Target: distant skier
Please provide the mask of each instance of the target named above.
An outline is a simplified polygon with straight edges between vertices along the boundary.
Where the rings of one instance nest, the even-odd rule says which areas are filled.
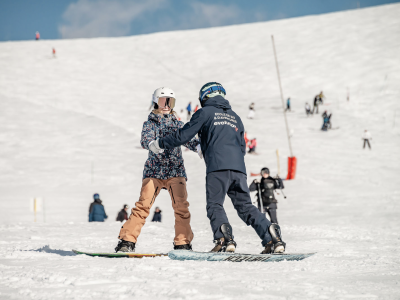
[[[37,40],[41,39],[40,38],[40,34],[37,30],[35,36],[36,41]]]
[[[52,48],[53,59],[54,58],[56,57],[56,52],[55,48]]]
[[[371,151],[371,146],[369,140],[372,140],[372,137],[369,131],[367,130],[365,130],[362,136],[363,141],[364,141],[363,145],[363,149],[365,149],[365,146],[368,145],[368,146]]]
[[[313,104],[313,108],[312,115],[313,113],[314,115],[315,109],[317,114],[319,113],[318,110],[318,104],[319,106],[318,99],[319,99],[318,96],[319,95],[315,96]]]
[[[305,109],[307,117],[311,114],[311,108],[309,104],[307,103],[309,102],[306,102],[305,107]]]
[[[285,111],[289,111],[287,110],[291,111],[291,103],[290,96],[287,100],[286,105],[286,107]]]
[[[255,104],[253,101],[249,106],[249,110],[247,118],[252,119],[255,117]]]
[[[162,217],[161,213],[162,211],[158,208],[160,207],[156,207],[154,213],[152,220],[152,222],[161,222]]]
[[[187,178],[183,161],[181,147],[172,147],[167,150],[154,153],[149,151],[147,160],[144,167],[142,186],[139,199],[134,208],[132,208],[130,216],[121,229],[118,237],[120,240],[115,250],[117,252],[134,252],[137,240],[149,214],[150,210],[161,190],[166,189],[170,195],[175,215],[175,228],[174,249],[191,250],[191,242],[193,239],[193,233],[190,224],[191,215],[188,209],[189,205],[187,198],[186,182]],[[148,116],[148,121],[144,122],[141,137],[141,144],[144,149],[148,149],[151,145],[152,141],[173,133],[184,126],[183,122],[178,120],[176,114],[173,110],[175,106],[175,95],[174,90],[164,87],[155,90],[153,95],[154,109]],[[195,152],[198,152],[199,141],[195,137],[184,143],[184,146]]]
[[[328,115],[327,111],[324,111],[323,115],[322,113],[323,123],[321,130],[326,131],[332,127],[331,124],[331,119],[332,113]]]
[[[192,106],[191,108],[191,103],[190,101],[186,109],[187,111],[187,120],[189,120],[191,116]]]
[[[116,221],[123,222],[124,220],[128,220],[128,214],[127,212],[129,207],[126,203],[118,214],[116,220]]]
[[[207,169],[206,182],[207,215],[210,221],[214,237],[215,246],[210,252],[234,252],[236,247],[232,230],[223,206],[226,194],[230,197],[239,216],[247,225],[251,225],[262,240],[262,244],[265,248],[261,253],[282,253],[285,249],[285,244],[281,239],[279,225],[272,224],[251,202],[250,193],[247,184],[247,178],[244,157],[246,153],[246,146],[244,140],[244,127],[240,118],[232,109],[229,103],[225,98],[226,92],[222,85],[216,82],[211,82],[204,85],[199,92],[199,99],[202,109],[198,110],[184,127],[169,135],[160,139],[156,139],[149,144],[149,149],[157,155],[166,149],[171,149],[187,143],[197,134],[200,138],[202,155],[203,154]]]
[[[283,181],[279,178],[271,178],[269,169],[265,167],[261,171],[261,179],[257,179],[253,180],[253,181],[249,187],[250,192],[257,191],[256,197],[258,198],[257,205],[259,210],[267,212],[269,216],[272,223],[278,224],[277,213],[277,205],[278,201],[276,199],[274,194],[274,190],[279,189],[284,189]],[[260,207],[262,201],[263,208]]]
[[[318,93],[318,102],[322,104],[323,104],[323,102],[325,98],[324,93],[323,95],[323,91],[321,91],[319,95]]]
[[[256,148],[257,144],[256,138],[252,139],[250,141],[249,149],[248,153],[255,153]]]
[[[108,217],[105,212],[105,210],[99,195],[97,193],[93,195],[94,201],[90,206],[89,209],[89,222],[104,222]]]

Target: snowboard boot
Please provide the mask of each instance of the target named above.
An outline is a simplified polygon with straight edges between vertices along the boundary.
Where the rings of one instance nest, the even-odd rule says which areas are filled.
[[[116,248],[115,247],[115,252],[135,252],[135,243],[127,241],[121,240],[120,240]]]
[[[190,250],[191,252],[192,248],[191,244],[175,245],[175,242],[174,245],[174,250]]]
[[[272,238],[272,241],[271,241],[265,245],[265,249],[261,252],[261,254],[282,253],[284,253],[286,245],[282,240],[280,228],[281,227],[277,224],[274,223],[270,225],[269,230],[270,233]]]
[[[221,225],[221,232],[223,233],[224,237],[214,240],[215,245],[211,252],[235,252],[235,250],[237,245],[235,241],[234,242],[232,232],[232,228],[229,223],[224,223],[226,224]]]

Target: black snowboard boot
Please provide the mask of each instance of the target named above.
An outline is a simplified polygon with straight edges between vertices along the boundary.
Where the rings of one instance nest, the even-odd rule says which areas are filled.
[[[174,243],[174,250],[192,250],[192,248],[191,244],[175,245]]]
[[[115,248],[115,252],[135,252],[135,243],[127,241],[121,240],[118,243],[117,247]]]
[[[281,227],[277,224],[274,223],[270,225],[269,229],[272,239],[269,243],[265,245],[265,249],[261,252],[261,254],[282,253],[284,253],[286,245],[282,240],[280,228]]]
[[[235,250],[237,245],[235,241],[234,242],[232,232],[232,228],[229,223],[224,223],[226,224],[221,225],[221,230],[224,236],[224,237],[214,240],[215,245],[213,249],[209,252],[235,252]]]

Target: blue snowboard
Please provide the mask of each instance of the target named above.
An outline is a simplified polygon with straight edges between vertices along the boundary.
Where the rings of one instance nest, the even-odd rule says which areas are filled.
[[[218,252],[219,253],[205,252],[198,252],[183,250],[173,250],[168,253],[168,258],[175,260],[182,260],[213,261],[221,261],[240,262],[244,261],[251,262],[277,262],[285,260],[290,261],[298,261],[314,255],[316,253],[294,253],[290,254],[286,253],[276,254],[249,254]]]

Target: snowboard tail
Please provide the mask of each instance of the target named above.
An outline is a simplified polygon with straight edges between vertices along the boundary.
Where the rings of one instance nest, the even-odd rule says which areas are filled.
[[[197,252],[191,251],[173,250],[168,253],[169,258],[175,260],[182,260],[213,261],[219,261],[242,262],[244,261],[249,262],[277,262],[286,260],[289,261],[297,261],[302,260],[315,254],[316,253],[294,253],[260,254],[248,254],[219,252],[215,253],[211,252]]]
[[[94,257],[99,257],[118,258],[134,258],[153,257],[164,256],[168,256],[168,254],[164,254],[160,253],[156,254],[134,253],[120,253],[122,252],[116,253],[96,253],[84,252],[76,250],[71,250],[75,253],[78,254],[82,254]]]

